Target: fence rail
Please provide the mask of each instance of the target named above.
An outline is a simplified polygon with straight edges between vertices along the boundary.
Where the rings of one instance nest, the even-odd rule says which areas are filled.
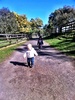
[[[55,27],[53,28],[48,30],[48,32],[56,34],[54,33],[60,33],[63,32],[61,33],[65,33],[68,32],[66,33],[73,32],[75,33],[75,20],[72,21],[67,23],[61,26],[61,32],[60,32],[60,27]]]
[[[26,34],[0,34],[0,48],[13,44],[17,43],[25,39],[26,39]]]
[[[75,20],[72,21],[68,23],[62,27],[62,32],[66,32],[75,31]]]

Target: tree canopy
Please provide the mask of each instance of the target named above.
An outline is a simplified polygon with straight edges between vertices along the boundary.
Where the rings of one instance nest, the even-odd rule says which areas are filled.
[[[37,18],[33,19],[33,18],[29,21],[28,22],[27,18],[25,14],[24,15],[20,15],[15,12],[11,12],[8,8],[3,8],[1,9],[0,10],[0,33],[22,33],[20,32],[25,33],[30,33],[35,31],[36,33],[37,28],[39,31],[39,28],[43,25],[43,21],[39,18]]]
[[[16,31],[17,29],[17,24],[15,18],[14,13],[10,12],[11,11],[7,8],[4,8],[0,9],[0,33],[12,33]]]
[[[63,8],[59,8],[59,9],[54,11],[54,12],[49,15],[49,18],[48,23],[50,27],[54,27],[53,26],[55,27],[59,27],[60,28],[69,22],[73,20],[75,20],[75,9],[69,6],[64,6]]]
[[[40,29],[43,25],[43,21],[39,18],[34,18],[36,19],[31,18],[30,23],[31,21],[31,27],[34,33],[35,32],[36,32],[40,30]]]

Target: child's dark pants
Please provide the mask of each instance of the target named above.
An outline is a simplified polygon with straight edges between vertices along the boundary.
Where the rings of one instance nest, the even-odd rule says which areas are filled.
[[[39,49],[42,49],[42,44],[39,44]]]
[[[34,64],[34,57],[30,58],[27,58],[28,67],[29,66],[31,66],[31,68]]]

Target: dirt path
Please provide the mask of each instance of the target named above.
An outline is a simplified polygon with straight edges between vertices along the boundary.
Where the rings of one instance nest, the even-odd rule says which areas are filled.
[[[57,51],[50,47],[48,46],[50,45],[45,44],[42,50],[40,51],[37,50],[36,41],[34,40],[28,42],[31,43],[32,43],[35,48],[38,52],[39,56],[37,57],[35,57],[35,67],[33,68],[28,68],[25,64],[24,66],[24,61],[26,64],[26,59],[24,60],[23,56],[25,44],[19,48],[17,48],[11,57],[2,64],[0,66],[0,100],[75,100],[75,62],[72,63],[72,59],[69,58]]]

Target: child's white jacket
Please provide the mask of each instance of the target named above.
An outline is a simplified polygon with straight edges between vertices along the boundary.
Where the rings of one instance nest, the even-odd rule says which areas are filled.
[[[31,50],[27,50],[24,54],[24,58],[27,57],[27,58],[31,58],[38,55],[35,49],[33,47]]]

